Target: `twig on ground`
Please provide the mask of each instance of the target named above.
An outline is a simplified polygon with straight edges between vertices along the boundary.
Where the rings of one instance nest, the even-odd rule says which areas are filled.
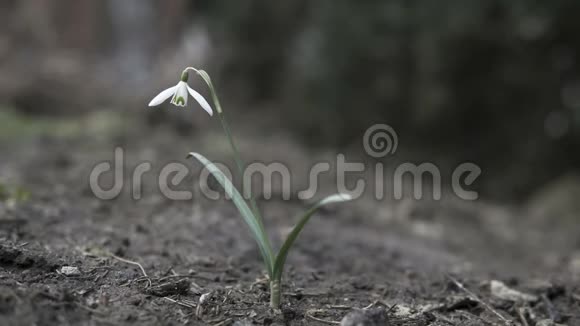
[[[435,312],[433,312],[433,317],[434,315],[436,319],[446,323],[450,325],[455,326],[456,324],[452,321],[446,317],[439,313]]]
[[[331,305],[328,307],[332,309],[343,310],[350,310],[354,308],[352,306],[342,305]]]
[[[375,306],[379,303],[379,300],[376,300],[374,301],[367,306],[361,309],[366,310],[367,310]]]
[[[523,312],[523,309],[519,308],[521,309],[517,309],[519,317],[521,321],[523,326],[529,326],[528,322],[527,321]]]
[[[478,302],[481,304],[492,313],[502,320],[506,325],[511,325],[511,322],[503,316],[496,310],[494,309],[488,304],[481,299],[475,294],[471,291],[467,289],[464,285],[450,275],[446,274],[447,277],[459,288],[468,294],[473,300]]]
[[[120,257],[113,254],[109,254],[112,255],[110,256],[122,262],[138,266],[142,272],[144,277],[148,277],[148,275],[143,267],[140,263],[133,261],[128,260]]]
[[[283,295],[285,296],[300,297],[298,296],[305,297],[316,297],[320,296],[329,295],[326,293],[311,293],[307,292],[305,293],[299,292],[301,293],[289,292],[284,292]]]
[[[559,315],[554,306],[547,296],[544,293],[541,297],[543,303],[549,316],[552,321],[555,321],[559,319]]]
[[[148,281],[148,286],[149,288],[152,284],[152,283],[150,278],[143,267],[140,263],[122,258],[111,253],[109,255],[113,258],[122,262],[134,265],[139,267],[142,273],[144,278]]]
[[[162,297],[165,299],[168,301],[169,301],[178,305],[192,309],[196,307],[196,305],[189,304],[181,301],[175,300],[169,297]]]
[[[110,271],[110,269],[106,269],[104,273],[102,274],[98,274],[93,280],[94,283],[96,283],[102,279],[107,276]]]
[[[390,307],[389,308],[386,312],[387,314],[391,312],[396,308],[397,308],[397,304],[396,303],[394,304]],[[386,305],[385,303],[381,301],[381,303],[385,304],[386,307],[388,307],[388,305]]]
[[[220,326],[225,325],[233,320],[230,318],[226,318],[228,319],[225,319],[221,321],[211,325],[215,326]]]
[[[305,314],[306,317],[319,322],[332,325],[340,325],[340,322],[328,320],[325,320],[314,316],[314,314],[324,312],[324,310],[316,309],[310,309],[312,310],[307,310]]]

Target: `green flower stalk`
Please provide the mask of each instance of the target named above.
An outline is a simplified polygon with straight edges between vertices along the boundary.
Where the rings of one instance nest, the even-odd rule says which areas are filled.
[[[250,192],[249,204],[220,169],[216,165],[199,153],[191,152],[188,157],[192,157],[200,161],[222,186],[237,208],[250,231],[257,244],[270,281],[270,306],[276,309],[280,308],[282,278],[286,259],[291,248],[300,233],[313,214],[321,207],[328,204],[337,203],[351,200],[351,196],[344,194],[337,194],[327,197],[320,201],[302,215],[276,254],[274,252],[264,226],[262,216],[254,198]],[[187,106],[188,95],[192,96],[209,115],[213,115],[213,110],[204,97],[187,85],[189,71],[193,71],[201,77],[209,87],[215,109],[232,151],[232,155],[237,167],[240,176],[244,175],[245,165],[238,150],[221,106],[217,93],[209,75],[203,70],[199,70],[188,66],[182,73],[181,78],[178,84],[163,91],[150,102],[148,106],[155,106],[159,105],[171,97],[171,103],[177,106]]]

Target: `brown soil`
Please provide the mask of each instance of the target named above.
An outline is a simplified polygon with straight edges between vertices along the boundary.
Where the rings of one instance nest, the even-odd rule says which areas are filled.
[[[175,202],[162,198],[153,179],[146,182],[143,198],[137,202],[129,197],[130,188],[115,200],[105,201],[94,198],[88,184],[88,172],[98,162],[111,159],[114,143],[126,148],[129,167],[144,159],[160,163],[182,158],[192,147],[207,148],[201,135],[189,135],[187,139],[153,127],[150,133],[129,132],[117,137],[32,137],[27,140],[3,142],[0,146],[0,176],[9,184],[22,186],[31,193],[31,198],[23,203],[0,203],[0,325],[252,325],[313,325],[336,324],[347,314],[365,308],[363,315],[380,314],[378,325],[505,325],[503,318],[517,325],[534,325],[545,318],[569,325],[580,325],[580,286],[578,282],[578,223],[530,223],[524,208],[486,203],[462,203],[449,200],[436,203],[408,202],[371,206],[364,200],[327,209],[316,215],[300,237],[290,255],[284,279],[283,307],[280,312],[269,309],[267,283],[256,247],[231,203],[210,201],[197,195],[193,200]],[[260,202],[274,243],[279,244],[286,230],[295,221],[287,219],[304,207],[305,202],[274,200]],[[521,301],[500,299],[489,290],[491,280],[498,280],[517,291],[537,296],[537,300]],[[62,266],[78,267],[78,275],[64,275]]]

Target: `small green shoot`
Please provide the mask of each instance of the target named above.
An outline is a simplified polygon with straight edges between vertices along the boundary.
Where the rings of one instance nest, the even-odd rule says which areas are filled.
[[[258,246],[261,255],[270,281],[270,307],[277,309],[281,306],[281,283],[286,259],[292,246],[302,230],[314,213],[324,205],[352,200],[351,196],[344,194],[337,194],[327,197],[320,201],[302,215],[282,245],[277,254],[273,251],[268,235],[265,230],[261,214],[254,198],[250,193],[249,205],[231,181],[216,165],[199,153],[191,152],[188,157],[196,158],[215,177],[239,211],[242,216]],[[188,74],[189,70],[195,71],[207,84],[211,93],[213,102],[225,134],[228,139],[238,171],[243,176],[245,167],[241,158],[226,120],[218,97],[210,77],[205,71],[189,67],[182,72],[180,83],[163,91],[150,102],[148,106],[157,106],[171,97],[174,105],[183,106],[187,104],[188,93],[195,99],[208,114],[213,115],[213,109],[202,96],[187,85]]]

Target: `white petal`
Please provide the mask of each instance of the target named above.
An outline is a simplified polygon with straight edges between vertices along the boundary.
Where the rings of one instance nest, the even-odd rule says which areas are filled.
[[[187,104],[188,98],[187,83],[181,81],[177,84],[176,88],[175,93],[171,101],[171,103],[177,106],[185,107]]]
[[[163,91],[153,98],[149,104],[150,108],[152,106],[156,106],[162,103],[174,94],[177,87],[177,85]]]
[[[213,111],[210,105],[201,94],[192,89],[191,87],[187,86],[188,91],[190,95],[194,98],[207,113],[211,116],[213,115]]]

